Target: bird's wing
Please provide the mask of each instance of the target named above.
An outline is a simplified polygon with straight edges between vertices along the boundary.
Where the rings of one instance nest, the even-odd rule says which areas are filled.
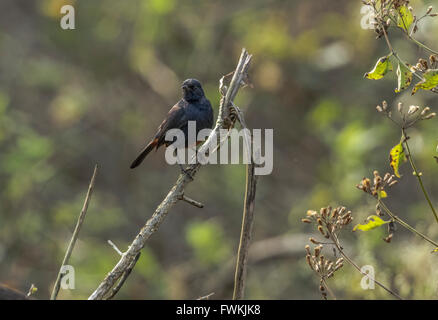
[[[155,138],[158,138],[159,145],[163,144],[166,132],[171,129],[180,128],[184,126],[187,121],[186,118],[186,112],[184,102],[185,101],[181,100],[170,109],[166,117],[163,121],[158,128]]]

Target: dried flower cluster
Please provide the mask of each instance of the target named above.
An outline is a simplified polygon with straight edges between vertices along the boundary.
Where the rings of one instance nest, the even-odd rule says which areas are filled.
[[[353,219],[351,211],[347,211],[346,208],[341,206],[334,209],[329,206],[322,208],[319,212],[311,210],[307,210],[307,217],[302,219],[302,222],[307,223],[316,223],[318,231],[326,238],[330,238],[330,235],[335,233],[350,223]],[[313,243],[317,243],[312,241],[312,239],[315,241],[312,237],[311,240]]]
[[[383,101],[381,105],[376,105],[376,109],[379,113],[383,113],[391,120],[402,128],[406,129],[414,125],[417,121],[422,120],[427,120],[431,119],[436,116],[436,112],[431,112],[431,110],[428,106],[423,108],[419,106],[412,105],[407,108],[400,101],[397,106],[397,112],[398,116],[394,117],[392,110],[388,106],[387,102]]]
[[[316,246],[313,250],[313,255],[309,245],[306,245],[305,249],[306,251],[306,259],[307,263],[311,269],[319,275],[320,279],[320,284],[319,288],[320,292],[325,300],[327,296],[325,285],[325,279],[331,278],[334,274],[338,270],[343,267],[343,258],[340,258],[335,261],[329,259],[324,257],[321,253],[322,253],[323,246],[321,245]]]
[[[356,187],[361,190],[371,195],[376,198],[380,196],[382,197],[383,193],[386,187],[390,188],[391,187],[398,183],[395,176],[389,173],[386,173],[383,178],[382,178],[376,169],[373,173],[374,176],[372,185],[371,183],[371,179],[364,177],[360,183]]]
[[[325,257],[321,254],[324,244],[334,245],[341,251],[337,236],[339,231],[353,220],[352,213],[342,206],[333,209],[333,208],[329,206],[327,207],[321,208],[319,212],[312,210],[308,210],[305,218],[301,219],[303,223],[314,223],[319,231],[326,239],[330,239],[332,242],[326,242],[320,241],[312,237],[308,240],[312,243],[316,245],[313,250],[313,255],[309,245],[305,246],[307,263],[312,270],[317,273],[320,278],[320,286],[319,288],[323,298],[327,299],[327,294],[326,290],[328,290],[325,280],[332,277],[336,271],[340,269],[343,265],[343,259],[341,258],[334,261]],[[333,248],[335,256],[336,258],[336,250]]]
[[[436,69],[438,66],[438,59],[437,55],[430,55],[429,57],[429,61],[421,58],[419,58],[417,64],[411,67],[411,71],[413,72],[417,71],[421,73],[424,73],[430,69]]]
[[[362,0],[362,3],[372,8],[374,21],[373,22],[374,30],[377,35],[377,39],[383,36],[386,31],[386,34],[392,22],[393,24],[398,25],[399,18],[401,14],[399,9],[406,6],[412,15],[413,21],[412,33],[418,32],[418,22],[427,17],[434,17],[438,16],[438,14],[433,12],[433,7],[429,6],[426,11],[425,14],[420,17],[418,17],[414,14],[413,9],[409,4],[410,0]],[[409,30],[404,30],[407,32]]]

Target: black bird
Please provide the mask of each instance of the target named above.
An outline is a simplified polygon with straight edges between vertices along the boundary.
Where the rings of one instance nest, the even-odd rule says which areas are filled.
[[[188,147],[188,121],[196,121],[196,135],[201,129],[212,128],[213,124],[213,110],[211,106],[210,101],[206,98],[200,82],[195,79],[187,79],[182,84],[183,98],[171,108],[166,117],[158,128],[157,132],[154,137],[146,146],[139,155],[133,162],[130,167],[132,169],[140,165],[144,159],[154,148],[157,149],[164,144],[167,147],[173,143],[173,141],[166,141],[165,137],[168,130],[177,128],[183,131],[185,135],[185,147]]]

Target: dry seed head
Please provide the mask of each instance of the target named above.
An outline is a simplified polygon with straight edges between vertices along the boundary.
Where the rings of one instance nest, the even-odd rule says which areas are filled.
[[[383,110],[381,106],[379,105],[377,106],[376,107],[376,108],[379,113],[382,112],[383,112]]]
[[[412,105],[409,107],[408,114],[409,115],[411,115],[417,112],[420,108],[421,107],[417,106]]]
[[[403,102],[399,102],[397,108],[398,112],[401,113],[403,104],[401,103]]]
[[[429,58],[431,64],[433,64],[437,61],[437,57],[435,55],[431,55]]]
[[[336,218],[337,217],[339,212],[339,208],[335,208],[332,212],[331,216],[332,218]]]
[[[326,235],[324,231],[322,226],[320,224],[318,227],[318,231],[324,236],[326,236]]]
[[[428,64],[426,60],[421,58],[418,60],[421,65],[424,69],[428,69]]]
[[[332,270],[333,266],[333,262],[330,262],[327,267],[327,271],[330,272]]]
[[[370,179],[366,178],[363,180],[363,185],[364,185],[367,191],[371,190],[371,184]]]
[[[431,113],[429,114],[422,119],[424,120],[428,120],[436,116],[436,113]]]
[[[306,261],[309,266],[312,270],[316,270],[315,269],[311,261],[311,257],[310,255],[306,255]]]
[[[384,101],[386,100],[382,101],[382,106],[383,110],[387,110],[387,108],[388,106],[386,101]]]
[[[304,218],[300,220],[304,223],[311,223],[312,221],[310,219]]]
[[[388,187],[391,187],[398,183],[398,180],[396,180],[392,181],[391,183],[389,183]]]
[[[392,182],[395,177],[396,176],[392,175],[387,179],[386,183],[389,184]]]
[[[378,176],[374,178],[374,189],[379,189],[380,185],[381,187],[382,178],[379,176]]]
[[[314,256],[317,257],[318,257],[320,253],[323,246],[321,245],[320,245],[314,248]]]
[[[321,267],[322,270],[325,266],[325,260],[323,255],[321,255],[320,258],[320,262],[319,263]]]
[[[308,255],[310,255],[310,247],[311,246],[307,245],[306,244],[305,249]]]
[[[426,12],[426,14],[430,14],[433,9],[433,6],[429,6]]]
[[[428,107],[426,107],[422,110],[421,115],[422,116],[423,116],[427,114],[431,109]]]
[[[308,239],[310,240],[309,241],[313,243],[314,244],[319,244],[321,243],[312,237]]]
[[[385,238],[383,239],[385,242],[390,243],[392,239],[393,235],[394,234],[390,234]]]

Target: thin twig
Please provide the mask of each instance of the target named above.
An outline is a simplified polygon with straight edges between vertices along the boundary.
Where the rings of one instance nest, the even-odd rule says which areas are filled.
[[[115,284],[118,279],[122,276],[144,246],[146,242],[158,229],[166,217],[170,210],[179,200],[180,195],[184,193],[185,188],[193,179],[201,165],[198,161],[196,163],[189,165],[185,172],[181,173],[176,182],[165,198],[157,208],[152,216],[146,223],[137,235],[126,252],[124,252],[119,261],[107,275],[94,292],[90,295],[89,300],[103,299],[103,298]],[[226,94],[222,97],[219,108],[219,112],[215,127],[205,142],[200,148],[198,152],[203,155],[217,137],[220,129],[229,129],[226,122],[228,118],[230,106],[241,86],[242,80],[245,76],[249,67],[251,57],[245,49],[243,49],[237,66]]]
[[[253,158],[251,155],[252,150],[251,145],[252,147],[251,137],[247,129],[242,113],[238,107],[233,104],[233,108],[235,109],[239,121],[244,131],[247,157],[250,163],[246,165],[247,170],[246,173],[246,189],[241,232],[236,265],[233,300],[241,300],[244,296],[247,264],[254,220],[254,212],[257,177],[255,174],[255,163]]]
[[[325,288],[327,290],[334,300],[336,300],[336,296],[335,295],[328,285],[325,278],[320,279],[322,280],[323,285]]]
[[[201,297],[197,298],[197,300],[209,300],[210,297],[216,293],[213,292],[209,294]]]
[[[342,256],[348,262],[355,268],[363,275],[367,277],[373,282],[395,297],[400,300],[404,299],[398,295],[398,294],[391,290],[368,274],[362,271],[360,267],[344,252],[342,248],[336,235],[333,233],[329,231],[330,237],[333,241],[338,251]]]
[[[107,240],[108,243],[120,256],[123,255],[123,254],[119,248],[110,240]]]
[[[422,191],[431,209],[437,223],[438,223],[438,215],[427,192],[425,188],[421,177],[421,173],[418,170],[413,160],[411,152],[409,146],[407,139],[408,140],[405,129],[403,127],[402,130],[402,140],[403,140],[406,147],[406,154],[411,166],[414,171],[415,175],[417,178],[420,185]]]
[[[51,300],[56,300],[56,298],[60,289],[60,285],[62,278],[64,275],[62,272],[63,266],[67,265],[75,245],[82,225],[84,221],[93,190],[96,176],[98,167],[96,163],[94,170],[89,186],[85,200],[81,211],[75,228],[71,239],[67,249],[66,253],[62,262],[60,270],[58,273],[57,277],[51,296]]]
[[[205,206],[202,203],[192,199],[188,197],[183,194],[179,198],[179,200],[182,200],[198,208],[202,208]]]
[[[118,283],[114,288],[112,288],[111,294],[105,299],[107,300],[111,300],[119,291],[132,271],[132,270],[135,266],[139,258],[140,258],[141,252],[139,252],[130,265],[125,271],[122,277]]]
[[[425,235],[411,226],[392,212],[381,199],[378,202],[380,207],[382,207],[389,216],[395,221],[410,231],[416,234],[422,238],[436,247],[438,247],[438,243],[437,243],[429,238]]]

